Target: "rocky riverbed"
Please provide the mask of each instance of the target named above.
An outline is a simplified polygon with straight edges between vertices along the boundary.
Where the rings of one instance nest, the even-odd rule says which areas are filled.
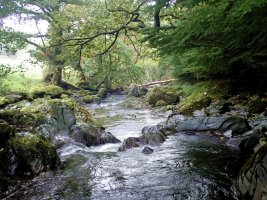
[[[64,94],[61,89],[49,91],[51,92],[33,93],[32,97],[22,94],[12,94],[1,98],[0,123],[0,135],[1,139],[0,150],[0,160],[1,196],[10,199],[137,199],[230,199],[238,198],[243,199],[266,199],[266,174],[267,164],[266,160],[267,142],[266,137],[267,125],[266,108],[264,103],[256,99],[249,100],[244,104],[244,98],[239,96],[232,97],[224,100],[211,102],[201,109],[194,111],[190,117],[176,110],[152,109],[145,103],[136,98],[127,98],[123,96],[111,96],[100,104],[98,100],[107,96],[103,90],[98,96],[90,98],[90,104],[85,100],[89,94],[79,92],[74,95]],[[167,98],[160,96],[166,103],[170,96],[177,104],[177,97],[166,92]],[[153,101],[153,105],[161,106]],[[149,99],[153,99],[150,93]]]

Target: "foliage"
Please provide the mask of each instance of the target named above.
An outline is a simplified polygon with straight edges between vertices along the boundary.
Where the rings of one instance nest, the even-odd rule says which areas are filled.
[[[258,0],[254,1],[248,0],[238,0],[234,1],[222,0],[208,0],[204,1],[189,1],[177,2],[172,8],[172,14],[178,14],[168,28],[155,29],[147,31],[147,40],[149,40],[152,47],[156,47],[160,51],[161,55],[166,55],[170,57],[171,63],[175,66],[176,76],[181,77],[185,77],[190,79],[199,80],[214,78],[226,78],[226,77],[243,79],[247,71],[259,73],[260,71],[264,72],[266,63],[267,26],[266,22],[267,14],[267,4],[266,0]]]

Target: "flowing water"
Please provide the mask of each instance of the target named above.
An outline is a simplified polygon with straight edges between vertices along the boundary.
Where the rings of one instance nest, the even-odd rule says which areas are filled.
[[[118,147],[122,144],[107,144],[89,148],[74,142],[69,143],[57,151],[64,162],[64,166],[60,171],[45,173],[34,179],[28,187],[20,192],[20,199],[73,199],[82,200],[84,199],[105,200],[198,200],[202,199],[209,200],[229,200],[234,199],[231,195],[230,189],[235,172],[236,166],[239,156],[238,150],[226,144],[226,140],[217,137],[178,134],[168,137],[167,141],[157,147],[151,147],[155,150],[151,155],[146,155],[141,152],[144,147],[133,148],[123,152],[118,152]],[[125,96],[110,96],[106,101],[99,105],[90,105],[89,109],[94,113],[95,117],[102,121],[107,130],[121,140],[131,136],[140,136],[141,130],[144,126],[157,124],[165,118],[166,114],[158,112],[154,110],[125,108],[125,102],[127,102]]]

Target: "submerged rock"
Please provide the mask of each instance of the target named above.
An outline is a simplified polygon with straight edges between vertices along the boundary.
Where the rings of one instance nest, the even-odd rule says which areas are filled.
[[[151,148],[147,146],[142,150],[142,153],[146,154],[150,154],[153,153],[154,149]]]

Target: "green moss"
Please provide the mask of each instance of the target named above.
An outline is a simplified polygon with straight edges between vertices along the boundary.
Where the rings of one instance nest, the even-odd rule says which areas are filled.
[[[94,102],[93,101],[93,96],[89,95],[86,96],[82,98],[83,102],[88,103]]]
[[[0,108],[4,107],[9,104],[12,103],[12,100],[4,97],[0,97]]]
[[[156,106],[166,106],[168,104],[163,100],[159,100],[158,102],[157,100]]]
[[[33,98],[44,97],[46,95],[48,95],[52,97],[53,98],[59,98],[63,92],[63,89],[61,87],[53,85],[47,85],[49,86],[44,85],[40,85],[35,87],[34,87],[30,89],[30,94],[31,94]]]
[[[177,103],[179,101],[179,97],[177,92],[178,92],[175,88],[169,87],[163,87],[161,88],[156,86],[147,94],[146,99],[146,100],[149,104],[155,106],[159,101],[159,105],[160,104],[164,102],[166,103],[164,105]]]
[[[108,91],[104,88],[100,88],[97,94],[98,97],[102,99],[105,98],[106,98],[107,92]]]

